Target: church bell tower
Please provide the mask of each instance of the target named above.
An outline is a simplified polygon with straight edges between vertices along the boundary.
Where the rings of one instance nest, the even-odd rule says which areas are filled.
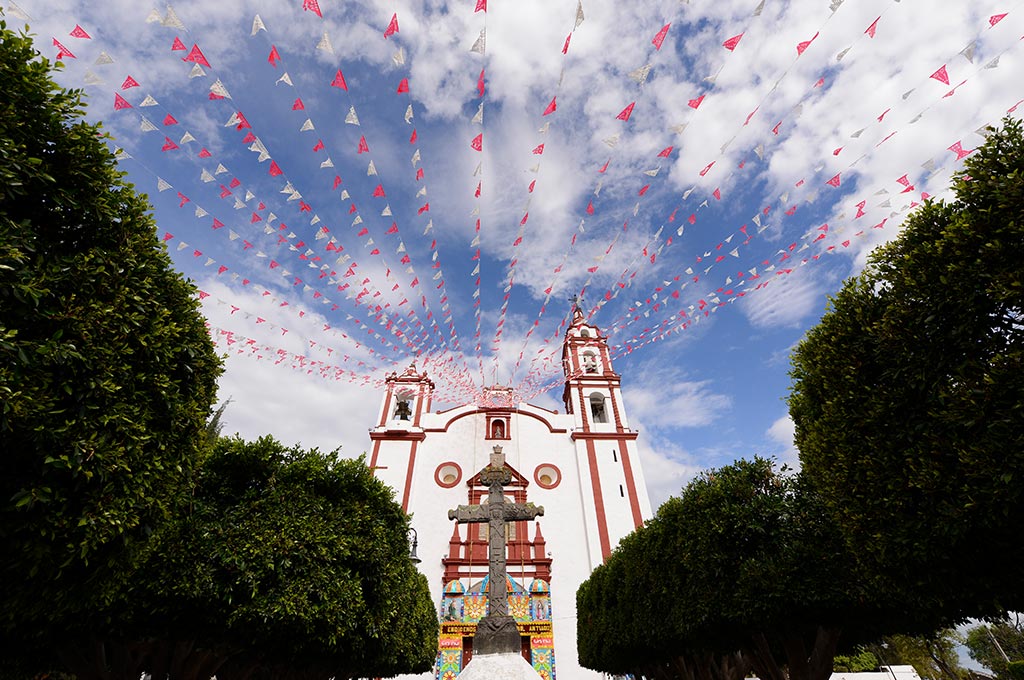
[[[620,538],[641,525],[650,512],[645,485],[637,463],[638,457],[636,448],[637,432],[629,427],[622,401],[621,378],[613,369],[607,340],[598,327],[588,324],[578,301],[574,302],[572,319],[563,341],[562,362],[565,380],[562,398],[567,413],[573,416],[575,422],[570,436],[576,444],[579,468],[587,473],[592,494],[590,499],[585,498],[585,506],[600,547],[600,559],[594,567],[608,557]],[[628,512],[621,512],[616,507],[625,501],[628,505]]]

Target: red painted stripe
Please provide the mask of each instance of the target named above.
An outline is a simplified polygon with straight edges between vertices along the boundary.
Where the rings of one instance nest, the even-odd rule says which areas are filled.
[[[606,560],[610,555],[611,551],[607,521],[601,488],[597,459],[593,440],[587,440],[587,449],[598,527],[599,536],[602,553],[602,559]]]
[[[408,507],[409,499],[413,476],[418,441],[414,440],[411,446],[403,494],[402,505],[403,512],[408,512]]]

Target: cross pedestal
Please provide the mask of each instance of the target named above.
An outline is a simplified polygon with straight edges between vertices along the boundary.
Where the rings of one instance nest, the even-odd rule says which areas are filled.
[[[521,504],[507,502],[502,488],[511,482],[511,473],[505,466],[505,458],[500,446],[495,446],[488,465],[480,473],[481,482],[488,486],[488,499],[486,505],[462,505],[448,512],[449,519],[462,523],[488,523],[488,558],[489,565],[488,614],[478,622],[474,643],[475,654],[520,653],[520,635],[515,621],[508,613],[506,578],[506,541],[505,522],[529,520],[544,514],[543,508],[530,503]]]

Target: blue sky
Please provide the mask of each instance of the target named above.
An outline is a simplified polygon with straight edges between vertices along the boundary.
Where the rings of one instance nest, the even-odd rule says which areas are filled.
[[[558,408],[558,333],[572,295],[582,293],[593,322],[610,332],[632,425],[640,428],[644,469],[655,505],[677,491],[696,471],[757,453],[796,463],[786,405],[788,353],[825,309],[827,296],[864,265],[869,249],[890,238],[922,194],[943,197],[960,154],[982,143],[978,128],[998,121],[1024,97],[1020,74],[1024,12],[1005,0],[810,2],[741,0],[641,2],[507,0],[442,2],[302,0],[179,3],[155,8],[127,0],[1,2],[10,25],[28,23],[46,57],[69,51],[59,82],[86,90],[90,119],[102,119],[123,152],[122,169],[152,200],[159,229],[177,266],[204,291],[203,307],[228,364],[219,396],[231,399],[225,429],[359,455],[380,399],[375,382],[418,357],[439,382],[438,406],[472,397],[485,382],[510,383],[533,402]],[[394,15],[399,29],[384,37]]]

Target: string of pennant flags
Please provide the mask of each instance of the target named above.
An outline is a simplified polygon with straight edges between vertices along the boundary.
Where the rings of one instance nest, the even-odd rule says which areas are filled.
[[[360,92],[351,90],[342,65],[315,92],[289,74],[286,48],[257,13],[250,35],[262,34],[267,71],[280,74],[266,100],[290,108],[299,132],[310,140],[305,156],[314,172],[274,157],[274,134],[261,133],[233,100],[234,76],[218,72],[171,6],[151,12],[146,21],[174,32],[167,54],[184,66],[188,83],[203,82],[208,106],[196,111],[152,90],[138,73],[122,73],[110,81],[115,50],[101,48],[102,30],[82,22],[51,40],[54,58],[63,62],[94,57],[81,82],[112,94],[112,116],[132,118],[141,134],[115,153],[155,180],[157,195],[208,227],[202,242],[194,245],[165,230],[165,243],[240,290],[259,291],[293,321],[272,321],[223,294],[198,293],[203,304],[231,310],[228,317],[251,323],[268,335],[298,332],[313,345],[298,353],[222,326],[210,326],[211,336],[224,351],[326,378],[379,387],[381,373],[413,357],[429,365],[444,394],[453,400],[481,400],[485,354],[492,359],[491,381],[498,380],[499,354],[510,323],[509,310],[522,258],[537,227],[530,219],[531,200],[545,188],[544,155],[552,151],[551,122],[559,126],[563,79],[573,76],[568,52],[585,18],[582,0],[578,0],[563,47],[559,80],[538,110],[519,222],[510,230],[481,222],[487,89],[487,0],[469,0],[463,11],[477,18],[466,43],[480,59],[467,152],[472,158],[473,229],[468,264],[443,262],[426,180],[438,177],[425,163],[409,61],[396,12],[377,33],[392,52],[395,103],[374,108],[373,117],[400,116],[409,136],[400,140],[410,153],[410,175],[392,183],[414,189],[401,199],[416,215],[404,223],[390,205],[399,192],[385,181],[379,149],[394,149],[393,139],[382,141],[361,124]],[[1015,5],[987,15],[963,47],[925,73],[907,74],[913,85],[870,120],[844,121],[834,134],[845,142],[823,151],[811,174],[791,178],[791,188],[768,200],[740,226],[719,226],[703,214],[722,202],[745,176],[755,178],[774,153],[780,153],[805,109],[826,89],[835,71],[891,29],[884,9],[840,52],[826,55],[818,46],[842,17],[843,0],[832,0],[828,16],[794,48],[795,55],[749,113],[732,112],[733,135],[689,178],[692,183],[659,221],[646,216],[646,208],[671,190],[663,169],[687,151],[706,102],[718,95],[719,80],[756,32],[766,3],[760,0],[741,25],[721,36],[721,47],[678,124],[671,126],[648,160],[619,161],[619,154],[636,156],[637,118],[648,114],[644,85],[659,68],[663,47],[673,44],[678,16],[668,17],[654,34],[630,39],[648,45],[643,64],[625,74],[637,91],[614,117],[620,131],[603,140],[609,154],[593,175],[593,188],[544,288],[530,281],[540,305],[528,321],[508,380],[512,384],[522,366],[529,366],[515,390],[526,401],[565,379],[556,353],[570,315],[562,314],[556,329],[534,341],[553,299],[566,284],[591,303],[585,313],[591,319],[620,296],[631,295],[612,320],[602,324],[612,338],[613,357],[624,356],[694,327],[727,305],[758,295],[776,282],[892,227],[928,196],[926,182],[973,152],[967,129],[941,143],[942,153],[924,148],[918,169],[861,186],[857,165],[927,116],[943,114],[944,106],[995,70],[1021,39],[1005,30]],[[490,343],[483,342],[484,239],[488,248],[511,254],[495,275],[500,291]],[[459,341],[454,292],[445,273],[460,266],[470,273],[474,338]],[[794,91],[795,64],[810,60],[824,73],[787,106],[781,93]],[[342,102],[343,125],[321,125],[307,104],[326,96]],[[223,141],[198,122],[211,114],[227,132],[229,150],[241,144],[252,161],[226,160]],[[802,206],[816,206],[821,196],[843,213],[819,226],[808,226]],[[774,243],[758,236],[792,230],[791,224],[802,232],[769,256],[755,252]],[[314,22],[325,18],[318,0],[293,0],[294,9]],[[567,267],[583,243],[596,257],[567,281]],[[678,253],[684,232],[697,227],[706,247],[687,254]],[[139,159],[160,158],[176,175],[189,165],[196,179],[167,181],[164,168]],[[327,23],[314,49],[320,54],[335,55]],[[19,5],[5,2],[7,14],[31,20]],[[316,205],[325,188],[338,197],[330,206]],[[739,155],[733,146],[742,135],[755,140]],[[366,163],[366,179],[343,176]],[[269,181],[283,183],[276,194],[263,189]],[[608,261],[623,265],[614,275],[604,271]],[[432,273],[420,275],[423,252]],[[766,112],[781,105],[784,113],[769,118]]]

